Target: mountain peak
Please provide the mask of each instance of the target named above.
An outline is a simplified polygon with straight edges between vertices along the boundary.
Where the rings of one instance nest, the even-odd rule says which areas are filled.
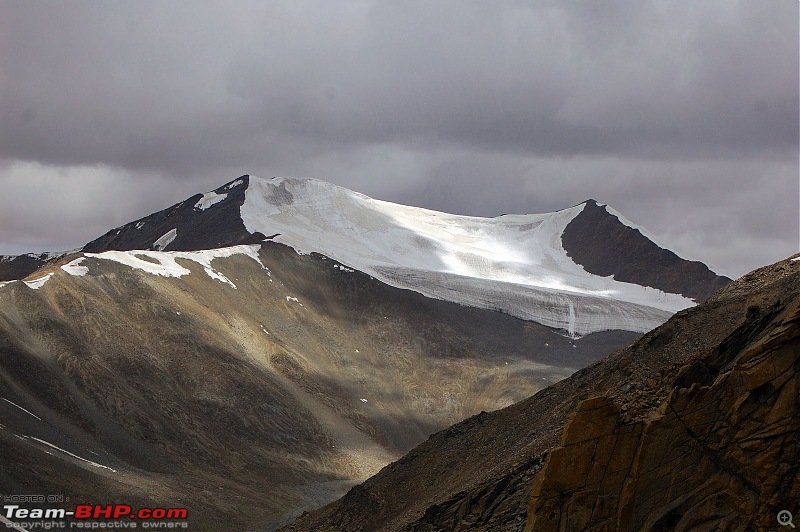
[[[697,301],[702,301],[731,280],[727,277],[718,275],[701,262],[687,260],[656,243],[655,238],[645,229],[631,222],[611,207],[599,204],[593,200],[586,200],[583,209],[565,229],[562,238],[562,244],[568,255],[588,272],[600,276],[612,276],[617,280],[655,288],[667,292],[683,294]]]
[[[143,250],[172,251],[194,251],[261,242],[263,236],[247,232],[241,221],[239,210],[245,199],[245,193],[250,185],[250,175],[243,175],[211,191],[197,194],[171,207],[112,230],[87,244],[82,250],[88,252]]]
[[[644,332],[662,323],[673,313],[690,306],[729,280],[716,276],[700,263],[691,263],[656,245],[617,212],[592,200],[552,213],[513,215],[491,218],[456,215],[378,200],[337,185],[311,178],[261,177],[243,175],[211,191],[195,195],[171,207],[115,229],[84,246],[83,252],[147,250],[154,251],[196,251],[273,241],[303,253],[319,253],[395,287],[413,290],[433,298],[453,301],[469,306],[501,310],[514,316],[566,331],[570,336],[582,336],[597,331],[615,329]]]

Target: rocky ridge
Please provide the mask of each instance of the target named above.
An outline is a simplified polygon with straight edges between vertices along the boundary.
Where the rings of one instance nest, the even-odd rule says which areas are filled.
[[[613,210],[590,199],[586,201],[584,209],[566,228],[562,236],[562,243],[569,256],[589,272],[601,276],[612,275],[616,280],[648,286],[672,293],[681,293],[699,302],[704,300],[732,279],[715,273],[702,263],[683,259],[671,251],[660,247],[638,229],[624,223]]]
[[[655,407],[623,412],[617,400],[603,396],[582,401],[566,425],[560,446],[552,450],[534,483],[526,530],[670,530],[711,529],[736,530],[765,529],[773,526],[778,511],[792,507],[800,497],[800,384],[800,295],[796,291],[770,301],[750,301],[744,321],[715,348],[684,367],[668,388],[668,396]]]

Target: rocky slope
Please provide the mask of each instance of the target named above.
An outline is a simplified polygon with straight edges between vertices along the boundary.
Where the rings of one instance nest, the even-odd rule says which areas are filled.
[[[259,242],[266,237],[259,233],[251,233],[246,230],[239,214],[249,182],[249,176],[242,176],[212,191],[195,195],[173,206],[109,231],[104,235],[86,244],[81,251],[90,252],[137,250],[190,251],[212,249]]]
[[[300,255],[284,245],[266,244],[201,252],[111,252],[69,255],[26,280],[0,285],[0,493],[48,493],[69,495],[73,501],[130,501],[146,506],[189,507],[192,527],[197,530],[264,528],[285,522],[302,509],[317,507],[342,494],[355,481],[368,477],[437,430],[480,411],[504,407],[563,377],[636,336],[631,332],[604,332],[574,340],[537,324],[492,311],[466,307],[394,288],[318,255]]]
[[[800,453],[797,436],[800,431],[800,261],[788,260],[754,271],[722,289],[703,304],[681,312],[640,340],[524,401],[497,412],[481,414],[438,433],[333,504],[298,519],[290,530],[635,530],[750,530],[774,527],[778,510],[794,508],[800,496]]]

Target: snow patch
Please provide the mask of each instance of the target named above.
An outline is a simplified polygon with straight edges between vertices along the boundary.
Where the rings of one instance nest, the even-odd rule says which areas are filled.
[[[209,266],[205,267],[204,266],[204,270],[208,276],[214,279],[218,280],[227,284],[233,288],[237,289],[236,285],[221,273],[213,269]]]
[[[234,255],[246,255],[258,263],[261,267],[265,268],[258,255],[259,244],[242,245],[216,249],[184,252],[144,251],[108,251],[100,253],[85,253],[86,257],[112,261],[155,275],[179,278],[190,273],[188,269],[177,263],[177,259],[183,259],[195,262],[202,266],[206,274],[211,278],[227,284],[235,289],[236,287],[228,278],[212,267],[212,260],[230,257]]]
[[[2,398],[2,400],[10,404],[23,411],[40,421],[42,419],[28,410],[20,406],[5,398]]]
[[[344,272],[352,273],[356,270],[349,268],[348,268],[342,265],[336,264],[334,264],[334,269],[338,269]]]
[[[243,180],[242,179],[238,179],[227,185],[226,189],[229,190],[233,188],[242,184],[243,184]]]
[[[215,204],[220,202],[224,200],[227,196],[227,194],[218,194],[214,191],[205,193],[204,193],[203,197],[194,205],[194,209],[198,210],[203,211],[209,208]]]
[[[147,223],[144,221],[139,221],[141,222],[137,222],[136,226],[135,224],[135,229],[138,230],[142,228]]]
[[[792,261],[800,261],[800,256],[797,257],[792,259],[790,260]]]
[[[298,303],[298,305],[306,310],[308,309],[301,303],[299,301],[296,297],[288,296],[286,296],[286,301],[289,302],[293,302]]]
[[[155,241],[151,246],[157,251],[161,251],[165,249],[170,243],[174,241],[177,235],[177,229],[173,228]]]
[[[43,286],[54,274],[51,272],[42,277],[36,279],[31,281],[23,281],[28,287],[37,290]]]
[[[553,213],[503,216],[495,218],[460,216],[376,200],[334,185],[313,179],[262,179],[251,176],[240,214],[247,231],[268,234],[280,233],[273,240],[290,246],[299,254],[319,253],[395,287],[414,290],[427,296],[473,306],[499,310],[580,336],[600,330],[617,329],[645,332],[664,322],[673,313],[695,304],[690,299],[590,274],[572,261],[561,246],[561,236],[566,225],[585,208],[584,204]]]
[[[367,403],[368,401],[367,399],[363,398],[361,398],[360,401],[364,403]]]
[[[85,260],[85,257],[81,257],[72,261],[67,264],[61,266],[61,269],[73,276],[85,276],[88,272],[88,267],[79,265]]]
[[[116,473],[116,470],[109,467],[87,459],[81,457],[63,449],[49,442],[40,439],[35,437],[22,435],[23,436],[17,435],[19,437],[23,439],[36,441],[49,447],[56,450],[66,454],[74,458],[89,464],[94,467],[106,469]]]

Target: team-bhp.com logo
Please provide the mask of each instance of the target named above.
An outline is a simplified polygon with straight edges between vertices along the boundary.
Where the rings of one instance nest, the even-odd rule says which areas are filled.
[[[61,508],[24,508],[18,505],[6,504],[3,509],[6,527],[11,527],[25,529],[33,527],[22,525],[19,521],[42,520],[70,520],[69,527],[64,523],[57,523],[55,528],[164,528],[166,524],[172,525],[165,528],[187,528],[188,508],[143,508],[135,509],[128,505],[121,504],[109,505],[92,505],[84,504],[78,505],[71,511]],[[100,526],[100,520],[108,520],[115,521],[114,526],[108,526],[112,523],[103,522],[104,526]]]
[[[144,508],[134,511],[129,505],[77,505],[74,514],[74,519],[117,519],[127,517],[133,519],[186,519],[189,511],[185,508],[172,508],[168,509],[160,508]]]

